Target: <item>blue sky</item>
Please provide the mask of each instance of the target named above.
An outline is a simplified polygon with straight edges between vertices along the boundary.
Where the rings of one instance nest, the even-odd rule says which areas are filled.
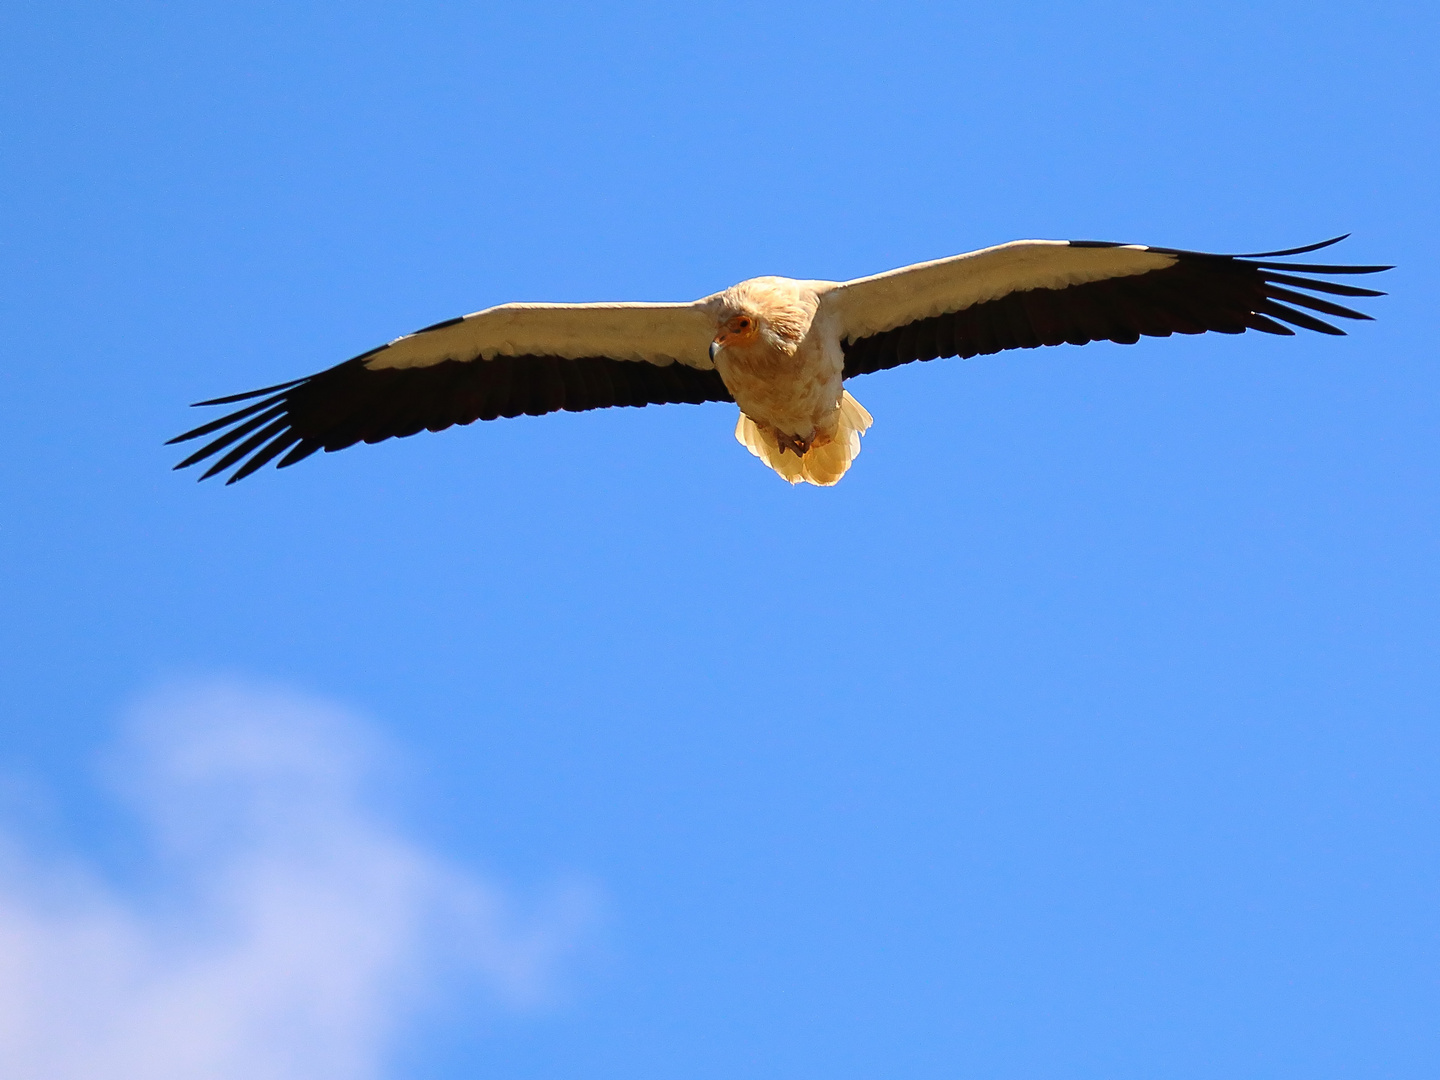
[[[1440,14],[1424,4],[783,5],[59,4],[0,12],[0,313],[5,329],[0,470],[0,964],[0,1062],[41,1075],[397,1077],[1397,1077],[1434,1071],[1440,956],[1436,296]],[[523,418],[327,455],[226,488],[169,472],[190,401],[302,376],[423,324],[509,300],[690,299],[762,272],[842,279],[1020,237],[1097,238],[1230,252],[1287,247],[1350,231],[1341,259],[1399,264],[1347,339],[1206,336],[912,365],[851,384],[876,421],[854,470],[835,490],[789,489],[734,443],[728,405]]]

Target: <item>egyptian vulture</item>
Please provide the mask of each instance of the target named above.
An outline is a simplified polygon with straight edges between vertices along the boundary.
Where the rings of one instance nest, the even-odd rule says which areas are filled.
[[[314,453],[503,417],[666,403],[735,402],[741,409],[735,437],[786,481],[832,486],[846,473],[873,418],[844,388],[845,380],[915,361],[1102,340],[1133,344],[1141,336],[1257,331],[1293,336],[1292,326],[1340,336],[1344,332],[1310,312],[1353,320],[1371,317],[1311,293],[1373,298],[1381,292],[1295,274],[1363,275],[1390,268],[1269,261],[1329,247],[1344,236],[1306,247],[1247,255],[1223,255],[1096,241],[1019,241],[844,282],[757,277],[691,303],[507,304],[434,324],[306,378],[197,404],[244,406],[172,439],[172,443],[216,435],[175,467],[184,468],[218,455],[201,480],[233,468],[231,484],[277,458],[282,469]]]

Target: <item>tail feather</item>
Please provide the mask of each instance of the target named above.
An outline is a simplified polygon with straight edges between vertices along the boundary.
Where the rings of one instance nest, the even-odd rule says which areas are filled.
[[[773,433],[763,429],[744,413],[740,416],[735,433],[737,439],[791,485],[804,481],[819,486],[831,486],[839,482],[861,450],[861,437],[873,422],[872,416],[847,391],[843,391],[840,406],[839,427],[833,440],[821,446],[814,446],[801,457],[789,451],[782,451]]]

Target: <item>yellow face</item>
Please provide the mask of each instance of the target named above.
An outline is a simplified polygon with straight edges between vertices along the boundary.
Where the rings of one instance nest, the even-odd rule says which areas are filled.
[[[712,354],[720,349],[735,345],[743,346],[752,342],[759,331],[757,321],[751,316],[740,313],[722,322],[712,344]]]

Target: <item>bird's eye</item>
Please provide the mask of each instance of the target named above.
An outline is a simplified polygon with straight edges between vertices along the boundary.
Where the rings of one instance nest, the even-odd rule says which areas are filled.
[[[750,319],[742,317],[737,320],[737,328],[741,330],[746,330],[750,328]]]

